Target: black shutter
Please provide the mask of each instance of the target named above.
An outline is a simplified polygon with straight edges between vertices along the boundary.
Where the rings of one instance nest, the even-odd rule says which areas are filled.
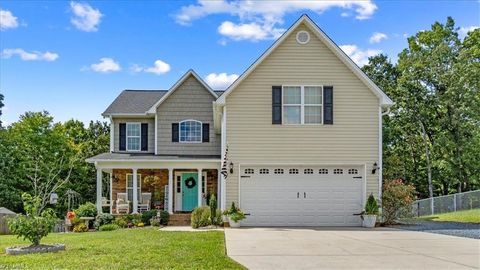
[[[202,142],[209,142],[209,124],[207,123],[203,123],[202,126]]]
[[[126,149],[126,123],[120,123],[119,126],[119,150],[121,151],[125,151]]]
[[[179,124],[177,123],[172,123],[172,142],[179,142]]]
[[[272,124],[282,124],[282,86],[272,86]]]
[[[148,123],[142,123],[141,126],[141,151],[148,151]]]
[[[333,86],[324,86],[324,116],[323,123],[326,124],[333,124]]]

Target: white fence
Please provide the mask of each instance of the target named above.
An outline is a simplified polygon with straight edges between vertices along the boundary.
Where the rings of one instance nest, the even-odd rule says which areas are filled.
[[[415,201],[412,205],[413,212],[415,216],[421,216],[438,214],[442,213],[453,212],[463,210],[467,210],[476,208],[480,208],[480,190],[474,190],[476,191],[471,191],[436,197],[419,200]]]

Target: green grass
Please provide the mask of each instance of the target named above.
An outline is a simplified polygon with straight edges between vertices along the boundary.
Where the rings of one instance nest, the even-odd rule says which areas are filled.
[[[204,232],[166,232],[151,228],[142,229],[124,229],[106,232],[70,233],[59,233],[51,234],[42,240],[42,244],[55,243],[61,243],[66,244],[66,251],[51,253],[24,255],[5,255],[5,247],[27,245],[28,243],[11,235],[5,236],[0,236],[0,269],[132,269],[244,269],[225,254],[225,242],[223,232],[218,231]]]
[[[446,221],[460,222],[469,223],[480,223],[480,209],[473,209],[471,210],[460,211],[454,212],[441,214],[428,216],[422,216],[415,219],[417,219],[421,220],[436,221],[441,221],[439,222]]]

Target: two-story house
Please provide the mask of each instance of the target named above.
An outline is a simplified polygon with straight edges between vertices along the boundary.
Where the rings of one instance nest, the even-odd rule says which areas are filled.
[[[214,91],[192,71],[187,72],[169,91],[123,91],[103,115],[111,120],[111,151],[88,159],[97,166],[97,208],[102,209],[102,196],[115,202],[119,194],[132,202],[128,211],[135,212],[142,208],[142,193],[153,193],[158,195],[151,200],[149,207],[153,207],[155,200],[171,213],[187,212],[200,205],[206,204],[206,198],[214,193],[218,198],[221,209],[226,209],[233,201],[248,214],[242,225],[259,226],[354,226],[361,224],[360,214],[369,193],[380,199],[382,178],[382,113],[393,103],[308,16],[303,15],[224,92]],[[109,194],[102,187],[102,172],[110,174]],[[111,202],[110,211],[117,212],[117,205]],[[152,186],[152,174],[157,180]]]

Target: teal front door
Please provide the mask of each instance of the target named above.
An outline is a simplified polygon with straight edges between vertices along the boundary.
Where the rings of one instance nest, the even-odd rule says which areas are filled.
[[[183,173],[182,176],[182,210],[185,211],[192,211],[196,206],[197,208],[198,200],[198,174],[196,173]]]

